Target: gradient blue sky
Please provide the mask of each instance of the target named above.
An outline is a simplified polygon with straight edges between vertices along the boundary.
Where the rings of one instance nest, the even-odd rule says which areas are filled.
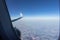
[[[20,12],[23,12],[24,16],[26,17],[30,16],[28,17],[35,16],[40,16],[38,17],[43,16],[58,16],[59,10],[59,0],[6,0],[6,1],[10,15],[12,16],[10,17],[15,17],[19,16]]]

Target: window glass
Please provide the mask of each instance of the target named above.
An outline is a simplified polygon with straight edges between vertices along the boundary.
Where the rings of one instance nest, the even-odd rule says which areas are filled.
[[[21,31],[21,36],[22,34],[21,39],[24,40],[58,40],[59,34],[59,1],[57,0],[6,0],[6,3],[10,14],[11,20],[17,19],[18,18],[22,16],[22,18],[14,22],[12,22],[14,27],[15,27]]]

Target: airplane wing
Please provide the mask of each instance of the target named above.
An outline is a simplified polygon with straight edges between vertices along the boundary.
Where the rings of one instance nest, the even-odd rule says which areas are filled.
[[[22,18],[23,16],[22,12],[21,14],[20,12],[20,17],[16,19],[12,20],[12,22],[14,22]]]
[[[20,17],[18,18],[11,21],[14,22],[22,18],[23,17]]]

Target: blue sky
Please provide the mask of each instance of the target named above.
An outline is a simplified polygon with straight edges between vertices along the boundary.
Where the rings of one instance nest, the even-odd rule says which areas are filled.
[[[11,17],[15,17],[19,16],[20,12],[22,12],[26,18],[27,17],[38,16],[38,17],[43,16],[58,16],[59,10],[59,0],[6,0],[7,5],[9,12],[11,16]]]

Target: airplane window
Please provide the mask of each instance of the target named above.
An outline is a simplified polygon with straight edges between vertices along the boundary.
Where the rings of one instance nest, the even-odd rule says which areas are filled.
[[[12,22],[13,26],[18,29],[21,33],[21,39],[24,40],[58,40],[59,36],[59,0],[6,0],[6,2],[10,15]]]

